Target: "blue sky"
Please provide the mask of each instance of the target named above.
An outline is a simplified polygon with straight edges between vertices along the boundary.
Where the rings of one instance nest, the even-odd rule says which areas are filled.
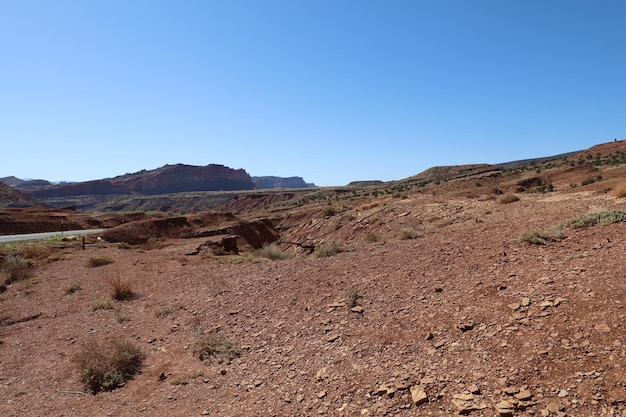
[[[176,163],[199,165],[216,163],[244,169],[252,175],[300,176],[319,185],[343,185],[354,180],[398,180],[437,165],[503,162],[579,150],[626,135],[626,32],[623,28],[626,1],[515,0],[219,0],[180,1],[138,0],[0,0],[0,176],[80,181],[103,178]]]

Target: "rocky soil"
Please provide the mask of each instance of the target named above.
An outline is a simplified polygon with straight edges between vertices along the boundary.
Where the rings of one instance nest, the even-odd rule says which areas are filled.
[[[626,416],[626,309],[626,273],[622,264],[626,247],[626,222],[575,229],[564,227],[561,238],[543,245],[522,242],[522,234],[545,230],[593,211],[626,210],[626,202],[598,188],[593,191],[581,188],[544,194],[519,194],[520,201],[500,205],[493,197],[459,197],[457,193],[417,193],[341,205],[334,213],[323,205],[273,216],[282,240],[314,245],[320,257],[299,246],[285,243],[280,248],[292,254],[291,259],[271,261],[245,253],[219,256],[198,250],[208,238],[167,239],[151,246],[126,247],[93,239],[85,251],[75,242],[54,243],[54,256],[33,261],[32,278],[10,284],[0,296],[0,415],[7,416],[356,416],[456,416]],[[87,341],[126,337],[146,354],[141,372],[119,389],[93,395],[85,389],[73,358]],[[201,336],[214,332],[233,342],[238,352],[231,360],[200,360],[195,350]],[[109,280],[116,275],[131,280],[135,297],[126,301],[111,301],[112,309],[93,309],[97,303],[111,299]],[[86,266],[92,257],[107,257],[115,262],[98,268]]]

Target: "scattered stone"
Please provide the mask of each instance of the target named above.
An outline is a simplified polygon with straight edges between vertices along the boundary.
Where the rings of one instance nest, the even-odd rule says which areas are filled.
[[[461,331],[464,332],[471,330],[474,328],[474,323],[470,322],[465,322],[467,323],[463,323],[458,326]]]
[[[420,384],[423,385],[433,384],[435,381],[436,380],[432,377],[427,377],[429,376],[425,377],[420,380]]]
[[[523,297],[521,301],[521,306],[527,307],[529,306],[531,302],[530,298],[526,297]]]
[[[556,413],[556,412],[564,410],[564,408],[561,404],[554,402],[550,402],[546,408],[546,410],[550,413]]]
[[[323,390],[317,393],[317,398],[321,399],[325,397],[326,397],[327,393],[327,392]]]
[[[335,334],[331,334],[326,338],[327,342],[331,343],[335,341],[340,337],[338,333],[333,333]]]
[[[427,340],[431,340],[435,337],[434,336],[432,332],[428,332],[425,339]]]
[[[608,324],[606,323],[599,323],[593,328],[598,332],[603,333],[607,333],[611,331],[611,330]]]
[[[426,393],[420,386],[412,386],[410,389],[412,401],[415,406],[418,406],[429,401]]]
[[[558,394],[558,397],[562,398],[568,396],[569,394],[567,390],[561,389]]]
[[[499,403],[495,405],[495,409],[499,416],[512,416],[515,410],[515,405],[509,401],[505,400],[499,402]]]
[[[508,307],[512,310],[517,310],[522,306],[518,303],[510,303],[512,304],[508,304]]]
[[[477,397],[470,393],[466,393],[462,394],[454,394],[452,401],[453,404],[457,409],[460,414],[466,414],[475,411],[484,409],[488,406],[483,403],[479,403]]]
[[[480,389],[477,385],[473,384],[474,385],[471,385],[467,388],[469,392],[473,394],[478,395],[480,394]]]
[[[529,390],[524,390],[520,392],[516,394],[515,393],[515,398],[521,401],[527,401],[531,399],[533,395],[532,394]]]
[[[364,312],[364,308],[361,306],[356,306],[352,308],[351,307],[350,311],[356,313],[362,314]]]

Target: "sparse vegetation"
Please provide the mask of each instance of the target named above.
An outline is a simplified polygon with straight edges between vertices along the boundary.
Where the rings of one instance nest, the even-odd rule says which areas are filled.
[[[400,240],[408,240],[415,239],[419,237],[419,233],[415,228],[409,227],[405,227],[400,230],[399,235]]]
[[[372,243],[377,242],[380,240],[380,235],[375,233],[370,233],[365,237],[365,241],[368,243]]]
[[[25,258],[20,255],[10,255],[5,258],[0,269],[3,273],[4,281],[3,279],[4,284],[9,284],[13,282],[27,279],[31,274],[31,265]]]
[[[115,300],[121,301],[128,300],[132,299],[135,295],[132,287],[132,283],[129,279],[125,278],[118,272],[108,279],[108,283],[111,288],[111,297]]]
[[[205,374],[200,370],[190,370],[190,371],[177,375],[172,378],[171,383],[173,385],[186,385],[188,384],[190,379],[194,379],[202,376]]]
[[[69,295],[77,291],[82,289],[81,285],[77,283],[71,285],[64,290],[65,294]]]
[[[263,246],[262,248],[258,249],[252,253],[252,256],[259,258],[266,258],[272,260],[282,260],[289,259],[292,255],[282,250],[279,246],[274,243]]]
[[[91,309],[92,311],[103,310],[110,310],[114,309],[114,306],[110,300],[100,300],[91,305]]]
[[[154,250],[159,249],[163,246],[162,242],[158,239],[154,237],[151,237],[144,243],[139,246],[141,250]]]
[[[88,341],[74,357],[74,361],[80,372],[82,380],[87,388],[94,394],[103,391],[109,391],[122,386],[141,370],[142,363],[145,356],[141,349],[128,340],[119,338],[112,338],[99,342],[94,340]]]
[[[497,199],[497,203],[502,204],[507,204],[519,201],[520,199],[517,195],[508,193],[501,196],[501,197]]]
[[[626,182],[623,182],[614,189],[612,193],[616,198],[625,198],[626,196]]]
[[[50,256],[53,251],[51,247],[47,245],[41,244],[31,244],[23,247],[21,251],[25,259],[44,259]]]
[[[551,242],[554,242],[562,239],[563,237],[562,231],[558,228],[553,228],[543,231],[534,231],[523,233],[519,240],[522,242],[533,244],[545,245]]]
[[[125,242],[121,242],[118,244],[118,248],[126,250],[131,249],[131,245]]]
[[[195,352],[198,357],[201,361],[210,360],[216,360],[218,363],[229,362],[240,355],[240,352],[233,342],[226,338],[223,334],[216,332],[211,332],[201,337],[201,338],[196,345]]]
[[[358,293],[358,288],[354,287],[350,287],[346,289],[346,295],[344,300],[346,304],[349,308],[352,308],[358,305],[358,300],[363,297]]]
[[[336,214],[336,210],[334,207],[330,206],[329,206],[325,208],[324,209],[322,213],[324,217],[330,217],[335,215]]]
[[[604,225],[622,222],[626,221],[626,211],[619,211],[613,210],[611,211],[601,211],[589,213],[580,217],[568,221],[561,224],[562,227],[567,227],[575,229],[589,227],[597,225]]]
[[[97,267],[107,265],[113,263],[114,261],[112,258],[104,256],[92,256],[87,259],[86,264],[87,267]]]
[[[314,254],[318,257],[329,257],[345,251],[345,249],[338,245],[335,241],[330,241],[332,242],[327,242],[320,245],[316,247]]]

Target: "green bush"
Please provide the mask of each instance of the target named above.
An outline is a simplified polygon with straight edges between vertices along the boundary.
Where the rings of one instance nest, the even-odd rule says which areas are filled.
[[[142,363],[145,356],[141,349],[128,340],[116,338],[112,338],[101,342],[92,340],[84,344],[80,351],[74,356],[74,361],[79,369],[82,380],[87,388],[91,390],[93,394],[103,391],[109,391],[122,386],[141,370]]]
[[[604,225],[622,222],[626,221],[626,212],[613,210],[611,211],[605,211],[589,213],[580,217],[562,223],[562,227],[567,227],[575,229],[589,227],[597,225]]]

